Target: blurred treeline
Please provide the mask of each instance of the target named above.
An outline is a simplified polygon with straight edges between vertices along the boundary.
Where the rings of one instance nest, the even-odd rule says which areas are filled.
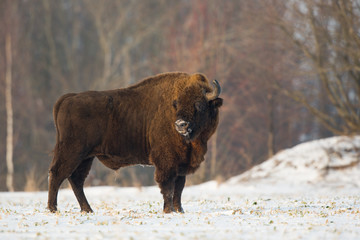
[[[14,127],[14,176],[15,190],[45,190],[47,186],[47,173],[55,140],[55,130],[52,117],[52,107],[58,97],[65,93],[126,87],[148,76],[167,71],[203,72],[210,79],[218,79],[223,89],[222,96],[224,100],[219,128],[215,136],[209,141],[207,159],[197,173],[189,178],[189,183],[198,183],[211,179],[223,180],[238,174],[265,160],[278,151],[304,141],[339,134],[350,134],[359,133],[360,59],[360,3],[356,0],[294,0],[290,1],[274,0],[180,0],[176,1],[160,0],[141,1],[137,0],[1,0],[0,6],[0,190],[6,190],[5,179],[7,169],[5,161],[6,143],[5,72],[6,68],[5,49],[5,38],[10,35],[12,59],[12,92]],[[87,185],[116,184],[124,186],[153,184],[153,168],[133,167],[119,170],[115,175],[95,160]]]

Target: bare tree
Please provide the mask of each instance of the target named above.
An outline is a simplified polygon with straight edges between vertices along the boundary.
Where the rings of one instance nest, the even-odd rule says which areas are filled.
[[[165,10],[168,4],[164,1],[159,1],[155,8],[151,3],[139,4],[134,1],[123,0],[121,1],[114,1],[105,3],[97,1],[85,1],[84,3],[92,18],[96,29],[100,48],[101,49],[103,62],[101,79],[94,84],[91,88],[105,88],[118,86],[121,80],[121,85],[126,86],[138,80],[135,73],[149,65],[152,61],[135,58],[136,52],[151,46],[145,50],[151,53],[153,46],[157,44],[158,39],[151,39],[151,36],[162,35],[162,30],[168,20],[176,11],[176,7]],[[150,17],[151,19],[151,25],[144,21]],[[128,12],[132,12],[131,16]]]
[[[14,173],[13,156],[13,117],[12,94],[12,61],[11,40],[11,36],[9,32],[6,35],[5,45],[6,65],[6,72],[5,79],[6,83],[5,94],[5,99],[7,118],[7,125],[6,152],[7,174],[6,183],[8,190],[12,192],[14,191],[14,184],[13,177]]]
[[[286,95],[301,103],[313,114],[318,118],[323,125],[335,134],[356,134],[360,132],[360,85],[359,81],[360,77],[360,37],[357,32],[360,26],[360,6],[357,1],[343,0],[332,1],[309,0],[300,2],[296,1],[283,5],[287,12],[286,17],[279,17],[272,18],[273,23],[277,25],[294,45],[303,55],[308,61],[301,63],[303,69],[301,75],[305,74],[319,80],[318,88],[310,89],[306,88],[302,89],[296,88],[292,90],[278,86]],[[309,97],[309,92],[319,89],[325,90],[317,92],[320,94],[326,93],[326,98],[335,112],[331,110],[326,111],[319,106],[318,101],[311,100]]]

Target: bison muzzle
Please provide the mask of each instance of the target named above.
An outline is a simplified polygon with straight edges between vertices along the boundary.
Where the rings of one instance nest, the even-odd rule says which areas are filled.
[[[60,97],[54,106],[53,112],[56,131],[56,141],[53,158],[49,171],[48,209],[53,212],[57,211],[57,196],[60,185],[67,177],[83,212],[93,212],[84,194],[83,188],[84,182],[90,170],[94,157],[98,159],[106,166],[114,170],[127,166],[138,164],[155,166],[155,180],[159,185],[164,201],[164,213],[183,212],[181,201],[181,196],[185,183],[186,175],[194,173],[204,159],[207,148],[207,142],[216,129],[219,121],[219,109],[223,101],[219,96],[221,89],[219,84],[215,79],[211,87],[207,78],[203,74],[165,73],[145,79],[139,83],[127,88],[105,91],[90,91],[79,93],[71,93]]]

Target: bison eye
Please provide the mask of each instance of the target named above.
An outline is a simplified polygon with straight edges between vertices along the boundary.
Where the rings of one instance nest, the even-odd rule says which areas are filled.
[[[205,105],[201,102],[196,102],[195,105],[196,110],[200,112],[206,111],[205,110]]]
[[[177,100],[174,100],[173,102],[173,106],[176,110],[177,108]]]

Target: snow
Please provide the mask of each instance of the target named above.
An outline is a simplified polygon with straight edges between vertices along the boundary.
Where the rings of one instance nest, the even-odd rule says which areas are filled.
[[[244,181],[273,183],[276,184],[284,181],[289,185],[302,185],[307,184],[326,187],[349,188],[360,188],[360,136],[350,137],[345,137],[341,136],[318,140],[300,144],[292,148],[280,152],[273,157],[262,164],[256,166],[242,175],[230,179],[228,183],[236,184]]]
[[[109,187],[93,187],[84,189],[94,212],[90,214],[82,213],[71,189],[60,190],[58,198],[59,213],[52,214],[46,210],[47,192],[26,193],[22,192],[9,193],[5,192],[0,193],[0,239],[63,239],[67,238],[72,239],[360,239],[360,209],[359,164],[356,164],[359,158],[360,138],[335,137],[302,144],[281,152],[262,164],[220,185],[214,181],[195,186],[186,187],[183,194],[183,206],[185,214],[174,213],[170,214],[162,214],[162,198],[158,187],[131,188]]]

